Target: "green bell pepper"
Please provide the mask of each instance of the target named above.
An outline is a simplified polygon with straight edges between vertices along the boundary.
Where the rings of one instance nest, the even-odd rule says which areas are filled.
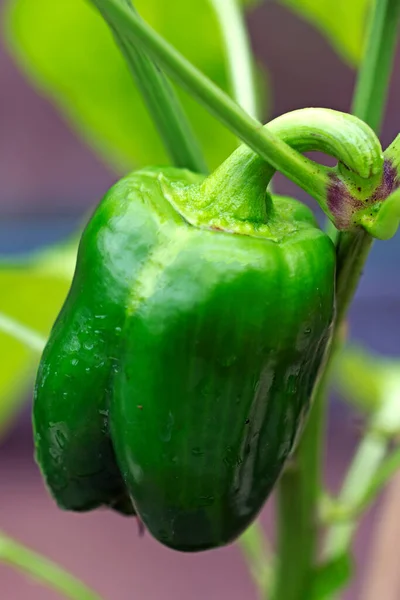
[[[241,147],[212,175],[206,178],[179,168],[149,168],[134,172],[117,183],[98,206],[82,237],[72,287],[43,354],[35,387],[34,418],[36,457],[49,488],[61,508],[82,511],[106,504],[127,515],[136,512],[152,535],[167,546],[184,551],[197,551],[227,544],[241,534],[261,510],[298,439],[310,406],[311,396],[329,340],[334,313],[335,252],[331,240],[317,226],[311,210],[292,198],[268,195],[266,188],[272,170],[246,147]]]

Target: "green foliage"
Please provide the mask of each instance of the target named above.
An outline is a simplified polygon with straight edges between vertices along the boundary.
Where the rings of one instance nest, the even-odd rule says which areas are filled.
[[[349,402],[367,412],[373,412],[384,402],[388,392],[388,386],[394,378],[399,380],[400,370],[400,362],[369,354],[366,349],[355,346],[347,346],[340,353],[335,360],[334,383],[338,390]]]
[[[10,264],[3,262],[0,267],[0,289],[8,290],[6,294],[2,294],[0,301],[0,346],[3,350],[2,355],[2,367],[0,371],[0,436],[17,410],[21,401],[22,394],[31,378],[39,359],[40,351],[39,343],[33,346],[28,339],[24,339],[24,330],[31,331],[37,335],[37,339],[46,338],[54,320],[66,296],[73,273],[76,251],[76,241],[66,246],[55,248],[22,262]],[[17,336],[3,326],[2,319],[17,324]]]
[[[100,16],[88,3],[81,0],[9,0],[5,21],[9,43],[20,63],[33,81],[57,103],[65,114],[100,152],[122,170],[147,164],[164,164],[168,162],[163,147],[126,65],[106,25]],[[228,77],[223,56],[222,41],[215,14],[208,0],[196,0],[196,11],[191,1],[138,0],[135,5],[142,16],[190,60],[224,89],[228,89]],[[218,165],[237,145],[233,135],[184,92],[178,90],[183,104],[203,147],[210,167]]]
[[[246,8],[251,8],[256,6],[262,4],[263,0],[239,0],[240,3]]]
[[[370,4],[370,0],[280,0],[282,4],[288,7],[301,17],[308,21],[324,35],[328,38],[333,47],[345,61],[354,66],[360,64],[363,53],[363,47],[367,12]]]

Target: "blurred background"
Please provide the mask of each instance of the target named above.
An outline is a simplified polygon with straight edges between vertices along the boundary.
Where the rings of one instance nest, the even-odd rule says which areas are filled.
[[[66,87],[61,110],[53,98],[60,96],[64,83],[59,81],[50,95],[43,84],[51,70],[45,64],[41,72],[33,70],[32,61],[41,55],[33,51],[32,30],[38,36],[54,27],[48,12],[48,30],[38,18],[27,25],[21,16],[13,17],[14,37],[10,33],[9,14],[0,20],[4,26],[0,50],[0,256],[14,258],[58,242],[74,232],[94,205],[121,173],[153,156],[143,155],[135,162],[134,152],[115,152],[117,141],[96,132],[96,123],[85,126],[85,115],[72,91]],[[0,528],[59,562],[111,600],[186,598],[192,600],[229,598],[233,600],[257,598],[239,549],[236,545],[204,554],[189,556],[172,552],[160,546],[147,535],[139,537],[136,522],[107,512],[82,515],[62,514],[47,495],[34,462],[30,421],[31,363],[18,355],[21,365],[14,375],[12,395],[22,407],[0,438]],[[291,3],[271,2],[250,6],[247,17],[255,56],[263,71],[264,120],[296,108],[318,106],[350,111],[358,48],[346,47],[315,24],[309,15],[291,10]],[[392,357],[399,353],[400,315],[400,281],[398,273],[399,236],[388,242],[376,242],[350,314],[349,333],[351,339],[377,353]],[[328,455],[326,469],[326,479],[332,490],[336,490],[362,429],[360,419],[333,392],[330,406]],[[68,288],[65,282],[60,290],[49,282],[46,288],[24,287],[26,280],[8,279],[9,273],[0,277],[0,312],[7,304],[16,306],[29,324],[34,312],[53,298],[56,304]],[[51,600],[57,596],[0,564],[0,595],[6,600]],[[400,129],[400,56],[398,52],[382,135],[383,148],[390,143]],[[368,563],[368,539],[376,517],[373,510],[364,521],[355,545],[358,574],[353,586],[344,596],[347,600],[359,598],[361,579]],[[209,163],[216,165],[228,153],[233,142],[228,137],[219,145],[219,133],[208,125],[205,132],[217,148]],[[274,181],[279,192],[293,194],[308,202],[304,193],[282,177],[277,176]],[[273,503],[269,502],[261,518],[268,530],[273,531]],[[66,34],[59,42],[73,56],[78,47]],[[0,354],[7,365],[10,340],[0,338]],[[142,120],[143,107],[132,109],[132,138],[136,124]],[[221,67],[210,63],[203,65],[218,80]],[[107,95],[107,81],[102,99],[93,95],[91,102],[99,105]],[[340,15],[340,1],[335,18],[346,24],[347,14]],[[98,54],[97,71],[108,70]],[[32,2],[14,2],[27,10]],[[211,33],[206,29],[197,35],[208,39]],[[5,8],[5,0],[0,0],[0,12]],[[67,78],[67,66],[64,62],[62,68]],[[153,162],[163,162],[161,154]]]

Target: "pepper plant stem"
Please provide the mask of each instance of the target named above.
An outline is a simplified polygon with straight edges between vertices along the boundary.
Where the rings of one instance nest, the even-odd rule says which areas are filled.
[[[340,502],[350,505],[355,505],[359,503],[368,488],[370,483],[371,473],[375,473],[381,464],[387,452],[388,440],[382,441],[382,436],[375,434],[377,433],[373,431],[367,433],[363,439],[357,451],[347,475],[340,494]],[[324,552],[324,556],[327,560],[331,560],[347,551],[353,535],[355,533],[358,523],[357,519],[351,518],[346,522],[341,522],[332,527],[328,534],[325,545]]]
[[[397,375],[386,379],[379,399],[379,407],[371,417],[365,434],[359,445],[341,490],[339,504],[347,509],[347,517],[338,522],[329,530],[325,545],[325,560],[334,561],[347,553],[360,518],[360,508],[365,508],[380,489],[383,482],[376,479],[385,462],[385,458],[393,439],[397,435],[400,425],[400,408],[398,400],[399,382]]]
[[[306,598],[316,551],[318,525],[315,511],[309,508],[315,506],[319,497],[322,454],[321,449],[325,406],[324,397],[324,386],[320,385],[320,390],[316,397],[310,418],[301,441],[301,446],[294,459],[282,476],[277,488],[278,536],[278,562],[273,600],[302,600]],[[327,378],[326,371],[322,377]]]
[[[27,548],[0,531],[0,562],[10,565],[20,570],[71,600],[102,600],[99,595],[87,587],[81,582],[48,559]]]
[[[399,20],[400,4],[397,0],[381,0],[371,12],[363,65],[359,72],[358,79],[353,100],[352,113],[366,122],[378,133],[380,129],[389,88],[391,74]]]
[[[278,553],[282,568],[277,587],[276,600],[303,600],[305,587],[311,582],[316,560],[316,548],[319,531],[316,525],[318,511],[320,470],[315,468],[316,454],[321,458],[321,432],[324,426],[324,411],[321,407],[325,402],[329,370],[339,341],[338,337],[341,325],[355,292],[373,240],[368,234],[361,231],[352,233],[339,233],[336,240],[338,261],[337,270],[337,314],[333,339],[324,373],[315,391],[316,402],[294,460],[299,465],[297,471],[297,480],[291,482],[291,486],[286,486],[286,478],[293,478],[293,474],[284,473],[280,483],[280,504],[294,505],[293,498],[304,498],[308,492],[308,501],[301,516],[309,526],[306,532],[298,519],[287,524],[281,519],[278,537],[281,542],[282,552]],[[359,73],[355,96],[354,114],[379,130],[380,120],[386,100],[387,90],[383,83],[375,88],[375,82],[381,81],[382,72],[389,74],[396,45],[396,35],[399,18],[399,0],[375,0],[371,18],[366,54]],[[299,533],[308,552],[303,554],[300,565],[291,559],[290,540],[296,540]],[[283,580],[294,577],[299,583],[299,587],[289,596],[285,594],[286,584]],[[380,457],[380,452],[373,447],[375,457]],[[372,52],[377,55],[373,61],[370,56]],[[392,19],[396,24],[387,25]],[[304,539],[307,534],[313,539]],[[368,456],[371,449],[368,443]],[[377,92],[372,95],[371,88]]]
[[[354,100],[353,112],[379,132],[387,95],[387,90],[397,39],[397,33],[400,21],[400,0],[376,0],[371,16],[365,59],[359,74]],[[338,233],[337,240],[338,271],[337,280],[337,319],[342,321],[354,294],[373,241],[366,232],[357,233]],[[368,488],[384,458],[387,451],[387,439],[383,436],[376,436],[368,430],[356,453],[340,494],[339,501],[349,501],[357,490],[361,491]],[[340,552],[347,551],[356,527],[356,522],[347,525],[337,524],[328,531],[326,553],[331,557]]]
[[[127,36],[140,45],[195,98],[202,104],[244,142],[276,169],[284,174],[319,201],[325,202],[327,179],[326,170],[294,150],[277,136],[265,129],[259,121],[249,115],[241,107],[187,60],[173,47],[133,12],[116,0],[96,0],[97,5],[107,12],[114,20],[115,25],[125,31]]]

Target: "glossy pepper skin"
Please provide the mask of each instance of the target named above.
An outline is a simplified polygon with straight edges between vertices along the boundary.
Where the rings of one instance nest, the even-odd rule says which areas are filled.
[[[312,391],[329,341],[334,311],[334,248],[329,238],[319,230],[309,209],[292,199],[267,195],[258,159],[252,158],[239,173],[235,161],[223,166],[210,179],[174,168],[140,170],[122,180],[105,196],[83,234],[72,288],[45,349],[37,379],[34,406],[36,456],[48,485],[60,506],[77,511],[107,504],[129,514],[134,509],[154,537],[167,546],[184,551],[199,551],[223,545],[237,538],[254,519],[270,493],[300,433],[309,408]]]

